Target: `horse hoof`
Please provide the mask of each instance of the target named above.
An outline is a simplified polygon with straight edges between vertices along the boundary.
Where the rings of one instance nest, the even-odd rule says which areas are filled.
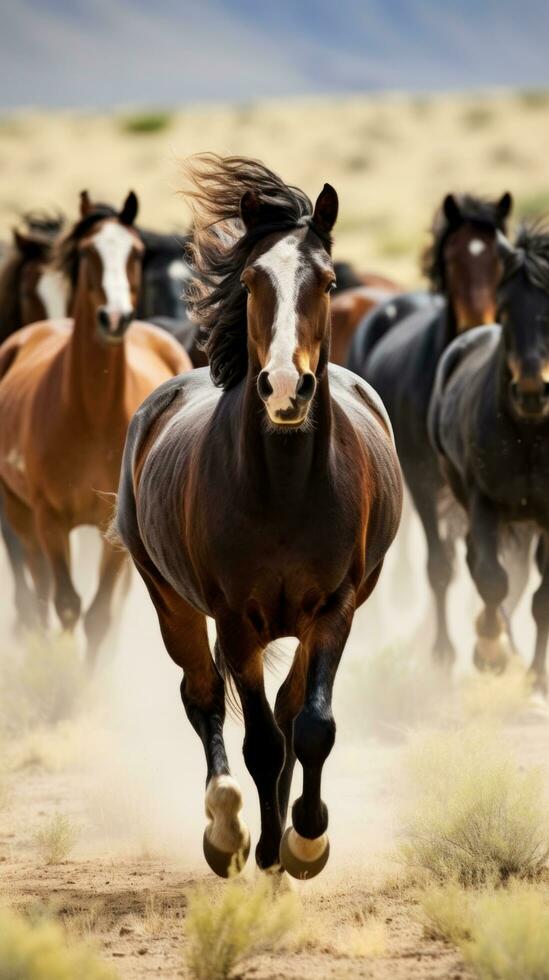
[[[499,674],[504,672],[514,653],[509,637],[506,633],[501,633],[495,637],[486,637],[478,636],[474,650],[473,661],[476,668],[481,672],[488,671]]]
[[[307,880],[316,876],[322,871],[328,861],[330,850],[329,840],[327,834],[313,840],[302,837],[295,831],[293,827],[289,827],[284,833],[280,847],[280,858],[282,866],[293,878],[300,880]]]
[[[251,843],[249,834],[245,845],[235,852],[229,852],[221,850],[212,844],[208,836],[208,828],[205,829],[203,839],[203,850],[205,859],[212,871],[221,878],[232,878],[239,874],[243,869],[249,856]]]

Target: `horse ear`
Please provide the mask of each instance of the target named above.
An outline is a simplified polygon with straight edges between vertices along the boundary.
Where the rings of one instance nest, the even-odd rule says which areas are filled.
[[[87,190],[80,191],[80,217],[85,218],[92,208],[92,205],[90,199],[89,194]]]
[[[241,197],[239,208],[240,216],[247,230],[250,230],[258,225],[261,221],[262,203],[259,194],[255,191],[251,190],[247,190]]]
[[[505,192],[497,203],[496,208],[499,221],[503,224],[509,215],[513,205],[513,199],[510,192]]]
[[[454,195],[450,193],[445,196],[443,203],[443,211],[448,223],[452,226],[461,223],[461,214],[459,206]]]
[[[312,221],[315,226],[324,234],[329,234],[333,228],[337,219],[338,211],[338,195],[334,188],[326,182],[316,201]]]
[[[133,190],[128,193],[128,194],[123,206],[119,214],[119,219],[122,225],[132,226],[138,213],[138,198]]]

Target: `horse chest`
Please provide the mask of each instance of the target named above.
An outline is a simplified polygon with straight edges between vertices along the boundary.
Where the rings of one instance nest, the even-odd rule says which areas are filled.
[[[533,520],[544,526],[549,526],[549,440],[544,432],[526,432],[523,436],[510,430],[506,435],[490,445],[476,447],[476,481],[482,490],[511,518],[518,520]]]

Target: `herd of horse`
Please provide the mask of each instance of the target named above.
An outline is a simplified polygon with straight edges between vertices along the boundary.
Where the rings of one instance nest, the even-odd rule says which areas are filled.
[[[48,630],[51,601],[63,629],[72,632],[82,617],[90,667],[95,663],[115,611],[114,597],[130,555],[151,597],[168,654],[182,670],[181,697],[187,715],[203,744],[207,767],[204,854],[213,871],[225,877],[243,867],[251,846],[239,786],[230,773],[223,735],[227,687],[237,691],[245,724],[244,759],[258,790],[262,826],[255,857],[260,868],[307,878],[319,874],[329,857],[328,812],[321,795],[322,768],[336,740],[331,690],[356,610],[372,593],[400,523],[404,479],[425,532],[428,576],[436,606],[435,664],[449,670],[455,655],[446,620],[446,593],[451,580],[456,536],[465,535],[469,571],[484,606],[476,622],[475,665],[500,672],[512,654],[510,564],[518,563],[521,593],[534,561],[542,578],[531,605],[537,633],[531,671],[535,698],[545,697],[549,607],[549,233],[542,221],[520,230],[513,245],[506,235],[512,200],[448,194],[437,211],[423,265],[429,290],[405,293],[396,282],[332,261],[332,233],[338,214],[338,194],[326,183],[315,202],[257,161],[203,153],[186,164],[186,196],[193,212],[190,234],[161,235],[137,226],[138,199],[131,191],[119,211],[82,193],[75,223],[39,212],[25,215],[0,266],[0,475],[2,532],[13,577],[17,626]],[[103,547],[96,595],[84,614],[71,575],[69,532],[86,523],[103,531]],[[265,652],[274,639],[297,637],[297,649],[272,711],[264,687]],[[302,789],[286,826],[295,761],[303,770]],[[216,638],[212,656],[206,618],[215,620]],[[507,536],[518,542],[510,562],[503,546]]]

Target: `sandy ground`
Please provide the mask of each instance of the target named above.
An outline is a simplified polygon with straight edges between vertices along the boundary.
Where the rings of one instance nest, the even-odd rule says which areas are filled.
[[[152,610],[140,582],[134,580],[117,638],[111,638],[101,672],[80,700],[74,719],[8,741],[5,802],[0,809],[0,898],[26,910],[43,909],[63,920],[70,934],[90,938],[123,979],[136,980],[158,974],[167,980],[187,975],[182,957],[186,898],[198,884],[217,894],[224,886],[206,868],[201,853],[204,766],[201,747],[178,702],[178,673],[164,652]],[[412,889],[403,884],[403,870],[396,857],[410,727],[443,724],[461,708],[459,676],[468,677],[475,599],[464,577],[454,589],[451,618],[455,636],[460,637],[460,663],[450,692],[434,685],[424,656],[429,647],[431,626],[427,598],[420,577],[407,574],[407,562],[423,563],[423,549],[415,523],[391,554],[375,599],[357,617],[337,681],[335,706],[339,737],[325,770],[323,795],[330,809],[331,862],[318,880],[296,885],[311,936],[278,953],[253,959],[243,975],[262,980],[269,978],[464,978],[469,976],[458,953],[425,934]],[[380,708],[374,691],[368,689],[368,667],[377,651],[393,641],[417,667],[402,688]],[[504,735],[525,766],[542,766],[549,787],[549,724],[508,727]],[[76,831],[76,843],[68,859],[46,867],[34,835],[56,812],[68,817]],[[257,795],[242,762],[240,724],[229,718],[226,734],[233,770],[243,789],[245,815],[255,842],[258,832]],[[371,955],[349,956],[344,937],[373,917],[384,929],[383,949]],[[84,531],[74,545],[81,589],[88,596],[96,548],[91,532]],[[526,601],[518,616],[520,641],[529,653],[531,629]],[[285,654],[269,684],[274,691],[283,673]],[[2,611],[4,637],[8,636],[10,613],[7,602]],[[245,874],[255,875],[251,859]],[[403,573],[409,589],[402,589]]]
[[[6,237],[18,213],[30,207],[61,207],[70,219],[75,213],[79,191],[86,186],[94,198],[120,202],[131,186],[140,194],[142,223],[167,230],[184,227],[188,215],[176,193],[179,183],[177,159],[204,150],[256,156],[314,197],[328,180],[340,195],[340,212],[335,239],[335,256],[353,259],[363,269],[378,270],[408,285],[418,281],[417,253],[434,210],[446,192],[464,190],[498,196],[507,188],[516,195],[517,213],[536,214],[549,206],[549,181],[546,162],[549,154],[549,95],[545,92],[501,92],[426,97],[388,96],[274,101],[235,106],[184,107],[166,116],[164,129],[146,133],[128,132],[128,124],[143,113],[102,115],[72,112],[42,113],[31,109],[0,119],[0,237]]]

